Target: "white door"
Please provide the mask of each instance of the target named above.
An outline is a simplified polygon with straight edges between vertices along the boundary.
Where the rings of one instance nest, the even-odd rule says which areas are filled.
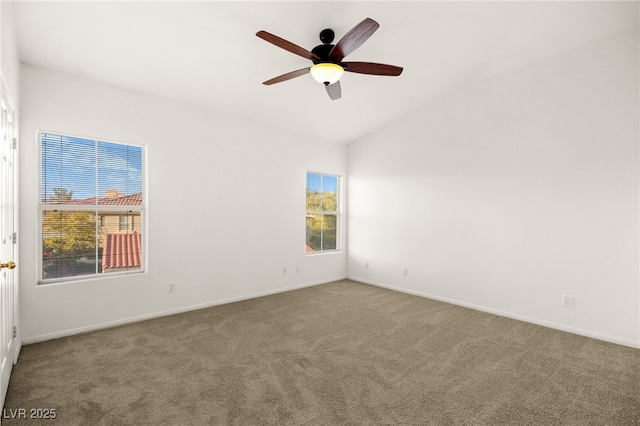
[[[15,297],[13,264],[15,236],[14,229],[14,110],[9,98],[6,85],[0,73],[0,112],[1,116],[0,127],[0,246],[0,353],[1,385],[0,406],[4,405],[7,389],[15,355],[14,340],[14,317]]]

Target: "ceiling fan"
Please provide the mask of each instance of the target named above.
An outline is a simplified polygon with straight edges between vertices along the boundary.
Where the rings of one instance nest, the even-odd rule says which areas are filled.
[[[284,74],[263,82],[266,86],[292,79],[311,72],[315,80],[324,84],[329,97],[333,100],[339,99],[341,95],[341,89],[339,80],[344,71],[363,74],[390,76],[399,76],[404,69],[398,66],[367,62],[343,62],[344,57],[351,53],[359,47],[379,28],[379,24],[372,19],[366,18],[343,36],[335,45],[331,44],[336,36],[332,29],[325,29],[320,32],[320,40],[323,44],[316,46],[310,51],[265,31],[256,32],[257,36],[276,46],[312,61],[314,65]]]

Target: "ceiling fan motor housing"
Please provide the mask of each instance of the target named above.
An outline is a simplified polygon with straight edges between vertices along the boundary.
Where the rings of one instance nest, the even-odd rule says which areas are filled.
[[[311,52],[315,54],[321,58],[320,60],[312,59],[312,62],[315,64],[326,62],[336,63],[329,59],[329,54],[335,45],[331,44],[334,39],[335,35],[334,31],[330,29],[325,29],[321,31],[319,36],[320,40],[323,44],[317,46],[313,48]]]
[[[329,59],[329,54],[335,45],[329,44],[323,44],[317,46],[312,49],[312,52],[321,58],[320,60],[312,59],[313,63],[316,64],[324,62],[328,62],[335,63]]]

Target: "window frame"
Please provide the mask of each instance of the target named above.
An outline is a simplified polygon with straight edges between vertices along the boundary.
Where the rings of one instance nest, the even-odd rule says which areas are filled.
[[[311,256],[334,253],[341,252],[343,249],[343,240],[342,236],[343,230],[343,222],[342,224],[343,214],[342,210],[343,202],[343,179],[341,175],[337,173],[319,172],[311,170],[307,170],[305,173],[305,230],[307,217],[311,214],[322,215],[334,215],[336,218],[336,247],[331,249],[324,249],[311,252],[304,251],[306,256]],[[336,178],[337,182],[336,187],[336,210],[308,210],[306,205],[307,183],[309,174],[314,174]],[[308,244],[305,236],[305,243]]]
[[[38,128],[36,132],[37,158],[37,188],[36,201],[37,211],[36,218],[37,242],[36,251],[37,285],[61,284],[74,282],[107,279],[118,276],[141,274],[146,274],[148,269],[147,263],[148,255],[147,195],[147,159],[146,146],[142,144],[130,143],[117,140],[50,130]],[[42,186],[43,180],[42,165],[42,134],[49,134],[63,137],[74,138],[141,148],[141,161],[142,167],[141,180],[141,187],[142,193],[140,206],[126,205],[105,205],[93,204],[89,205],[77,204],[46,204],[42,202]],[[134,270],[113,271],[98,273],[96,268],[96,273],[55,278],[45,278],[43,266],[43,213],[47,210],[74,211],[86,211],[94,213],[99,217],[96,221],[96,232],[101,226],[100,213],[120,214],[124,212],[132,212],[139,213],[141,224],[141,266]],[[98,254],[100,248],[96,246],[96,262],[99,258]]]

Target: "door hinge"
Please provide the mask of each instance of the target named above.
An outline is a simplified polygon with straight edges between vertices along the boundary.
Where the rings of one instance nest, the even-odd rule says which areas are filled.
[[[17,232],[13,232],[12,237],[12,243],[15,244],[17,243]]]
[[[13,337],[16,338],[17,336],[17,328],[15,325],[13,328]]]
[[[17,137],[15,137],[13,138],[12,147],[10,148],[15,149],[17,148]]]

